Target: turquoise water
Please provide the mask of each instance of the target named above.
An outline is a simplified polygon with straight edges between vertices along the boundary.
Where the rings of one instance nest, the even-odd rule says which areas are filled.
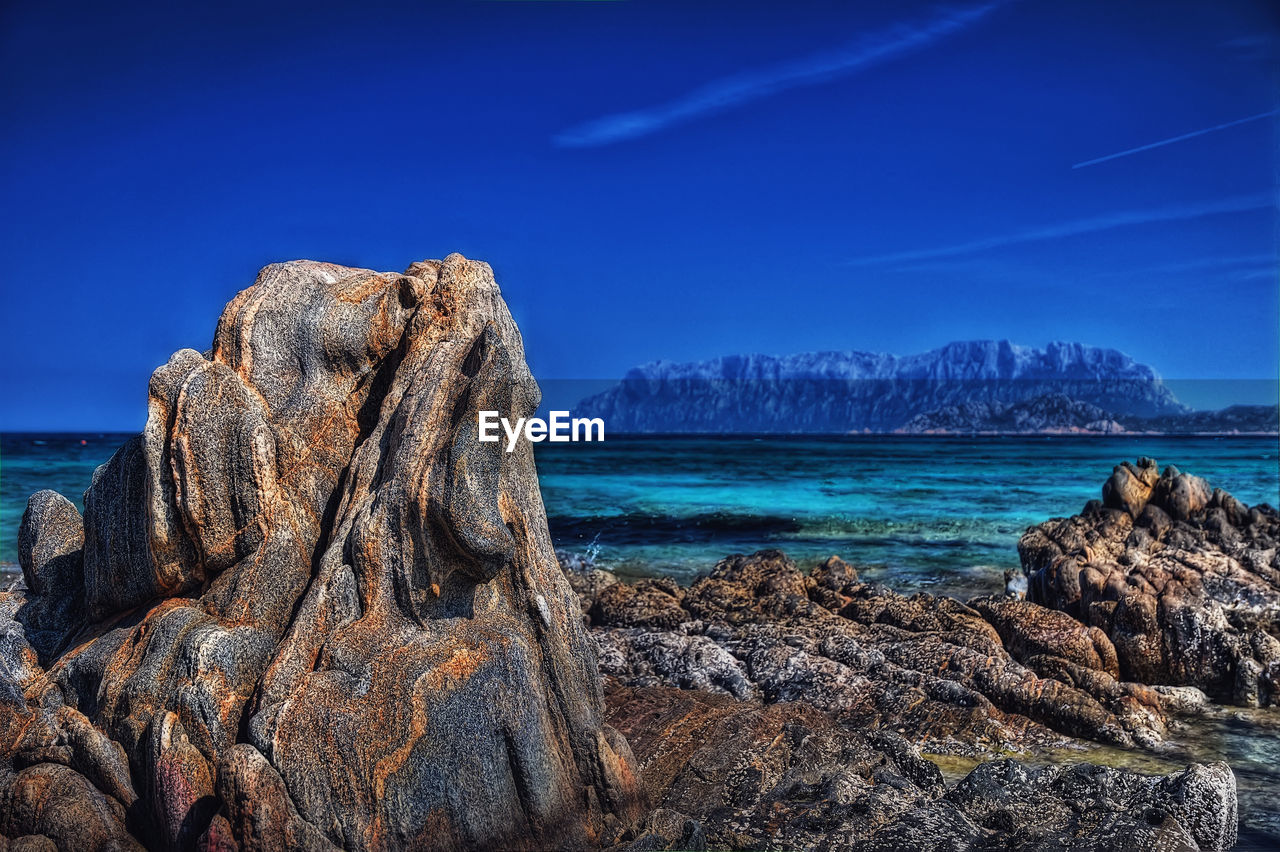
[[[536,456],[551,532],[558,548],[594,557],[597,563],[626,575],[671,574],[687,580],[729,553],[779,546],[803,564],[837,553],[858,566],[864,575],[904,591],[926,590],[964,596],[1001,589],[1003,570],[1018,567],[1016,541],[1027,526],[1049,517],[1073,513],[1097,495],[1113,464],[1145,454],[1202,476],[1248,503],[1280,504],[1276,438],[1234,437],[900,437],[896,436],[742,437],[616,437],[599,444],[538,444]],[[0,436],[0,561],[11,571],[17,563],[16,534],[27,495],[51,487],[79,503],[95,467],[107,460],[128,435],[7,435]]]
[[[859,567],[861,574],[905,592],[923,590],[965,597],[1002,589],[1004,569],[1017,568],[1016,540],[1027,526],[1053,516],[1074,513],[1095,496],[1115,463],[1145,455],[1204,477],[1248,503],[1280,504],[1280,477],[1276,438],[1136,437],[791,437],[743,438],[682,436],[611,438],[602,444],[539,444],[536,453],[543,495],[556,548],[595,558],[596,563],[627,575],[670,573],[687,580],[729,553],[781,547],[804,565],[836,552]],[[1246,711],[1222,709],[1213,719],[1187,720],[1159,754],[1101,748],[1062,757],[1115,763],[1150,772],[1170,772],[1193,760],[1226,759],[1239,775],[1243,849],[1273,848],[1280,835],[1280,710]],[[78,502],[94,471],[128,435],[0,435],[0,564],[0,569],[16,570],[16,533],[28,494],[51,487]]]
[[[37,490],[53,489],[72,500],[83,512],[83,492],[88,486],[95,468],[106,461],[131,436],[123,434],[26,434],[0,433],[0,570],[17,571],[17,532],[28,497]]]
[[[603,444],[539,444],[537,460],[550,526],[558,548],[596,555],[596,561],[623,574],[669,573],[685,579],[710,568],[724,554],[778,546],[803,564],[837,554],[858,566],[864,577],[907,591],[925,590],[964,596],[1003,588],[1003,570],[1018,567],[1017,540],[1027,526],[1051,517],[1075,513],[1096,496],[1115,463],[1145,455],[1205,477],[1247,503],[1280,504],[1276,438],[1136,437],[769,437],[765,438],[655,437],[609,439]]]

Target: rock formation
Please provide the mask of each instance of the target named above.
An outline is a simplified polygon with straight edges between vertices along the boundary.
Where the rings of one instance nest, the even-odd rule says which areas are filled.
[[[921,751],[979,757],[1074,744],[1077,736],[1119,744],[1157,744],[1165,729],[1166,709],[1184,696],[1118,680],[1115,652],[1106,636],[1063,613],[1012,597],[978,598],[966,604],[922,594],[908,598],[860,581],[853,567],[834,557],[805,574],[777,550],[723,559],[708,576],[685,588],[667,578],[623,583],[589,566],[565,564],[599,648],[610,722],[629,738],[654,811],[622,835],[618,850],[795,848],[800,849],[1229,849],[1237,832],[1235,778],[1225,764],[1197,765],[1162,778],[1085,764],[1036,769],[1008,759],[981,764],[948,790],[937,767]]]
[[[570,576],[585,598],[591,582],[599,588],[588,608],[602,673],[632,687],[671,686],[772,703],[800,700],[855,727],[883,727],[898,731],[931,752],[981,756],[999,750],[1062,745],[1075,736],[1123,746],[1160,743],[1168,720],[1159,691],[1119,679],[1115,653],[1107,636],[1049,608],[1010,598],[979,598],[967,603],[920,593],[907,598],[881,586],[860,582],[855,570],[835,557],[806,574],[778,550],[723,559],[708,576],[685,588],[668,579],[606,584],[578,571]]]
[[[1050,848],[1229,849],[1236,837],[1234,775],[1221,763],[1158,778],[1089,766],[1033,768],[1008,760],[981,765],[951,789],[919,749],[970,756],[1074,744],[1078,736],[1123,746],[1158,744],[1180,691],[1137,682],[1219,684],[1175,655],[1209,648],[1229,667],[1233,696],[1274,700],[1275,512],[1245,507],[1176,470],[1157,478],[1153,464],[1118,470],[1099,505],[1023,539],[1032,574],[1027,599],[906,597],[860,580],[854,568],[834,557],[806,574],[776,550],[727,558],[689,588],[661,578],[627,585],[592,569],[562,571],[552,550],[529,444],[480,443],[475,424],[479,409],[529,416],[539,401],[518,334],[487,265],[454,255],[394,274],[303,261],[271,266],[226,306],[208,353],[181,350],[151,376],[147,427],[94,473],[81,514],[54,491],[30,497],[18,542],[25,587],[0,594],[0,849],[569,849],[762,848]]]
[[[1036,769],[1005,758],[981,765],[948,790],[937,767],[891,729],[853,729],[799,701],[762,705],[698,691],[614,686],[607,693],[611,721],[632,741],[645,785],[658,808],[624,836],[623,850],[684,849],[849,849],[886,851],[983,849],[1022,850],[1227,850],[1235,844],[1237,833],[1235,778],[1226,764],[1195,765],[1164,777],[1147,777],[1117,769],[1081,764]]]
[[[1059,610],[1104,633],[1113,645],[1121,678],[1145,683],[1197,687],[1219,701],[1252,706],[1280,704],[1280,515],[1266,504],[1250,508],[1223,491],[1170,465],[1161,474],[1154,459],[1118,465],[1104,486],[1101,501],[1091,501],[1080,515],[1049,521],[1027,530],[1018,547],[1028,580],[1028,600]]]
[[[207,353],[181,350],[151,376],[147,427],[94,474],[82,520],[71,502],[49,491],[32,496],[22,523],[20,554],[27,589],[0,596],[0,835],[31,848],[50,841],[60,848],[326,849],[599,847],[637,816],[641,795],[627,742],[604,722],[595,658],[576,601],[553,556],[529,445],[510,453],[477,441],[476,410],[532,414],[540,394],[525,365],[521,340],[487,265],[453,255],[395,274],[304,261],[272,265],[227,305]]]

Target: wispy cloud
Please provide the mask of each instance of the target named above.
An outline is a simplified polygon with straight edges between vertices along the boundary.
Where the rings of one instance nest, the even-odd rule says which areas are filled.
[[[1147,273],[1172,274],[1211,272],[1235,272],[1251,275],[1256,271],[1270,269],[1274,275],[1280,262],[1280,257],[1274,254],[1245,254],[1239,255],[1194,258],[1189,260],[1144,267],[1136,271]],[[1131,274],[1134,270],[1116,271],[1116,274]]]
[[[860,257],[846,261],[851,266],[878,266],[902,264],[967,255],[1008,246],[1047,241],[1127,227],[1156,223],[1189,220],[1217,215],[1246,212],[1275,208],[1275,200],[1268,195],[1249,195],[1183,205],[1174,205],[1153,209],[1124,211],[1028,229],[968,242],[939,247]]]
[[[714,80],[676,99],[645,109],[606,115],[570,128],[553,137],[553,142],[560,147],[588,147],[606,145],[655,133],[669,126],[728,109],[793,88],[820,83],[857,72],[930,45],[978,22],[1007,1],[999,0],[987,4],[950,11],[922,23],[901,25],[864,35],[840,48],[791,61]]]
[[[1236,280],[1243,281],[1260,281],[1275,282],[1280,279],[1280,272],[1273,264],[1273,266],[1243,271],[1236,276]]]
[[[1270,117],[1280,114],[1280,110],[1273,110],[1194,131],[1104,156],[1073,164],[1072,168],[1077,169],[1101,163],[1194,138]]]

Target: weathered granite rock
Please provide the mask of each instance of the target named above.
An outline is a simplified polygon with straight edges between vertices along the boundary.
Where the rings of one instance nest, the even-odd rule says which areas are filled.
[[[1236,782],[1226,763],[1194,764],[1183,771],[1163,777],[1151,777],[1109,767],[1081,764],[1033,769],[1008,759],[981,764],[944,797],[977,825],[1004,834],[1000,848],[1018,850],[1045,849],[1181,849],[1226,850],[1235,845],[1237,837]]]
[[[521,340],[487,265],[455,255],[390,274],[304,261],[269,266],[226,306],[207,354],[182,349],[152,376],[146,429],[96,472],[86,495],[83,526],[70,503],[46,491],[32,498],[22,528],[22,564],[29,589],[0,596],[0,828],[4,838],[42,835],[66,850],[141,842],[152,848],[572,848],[601,846],[640,813],[640,793],[627,743],[604,722],[595,658],[576,599],[554,559],[528,444],[509,452],[477,439],[476,410],[497,409],[512,417],[532,414],[540,394],[524,363]]]
[[[1121,678],[1148,684],[1198,687],[1216,700],[1252,706],[1280,703],[1280,516],[1270,506],[1247,507],[1232,496],[1170,466],[1157,477],[1155,461],[1141,458],[1137,465],[1119,465],[1103,488],[1103,501],[1070,518],[1052,520],[1029,529],[1018,544],[1024,570],[1028,577],[1028,599],[1061,611],[1106,634],[1114,648]]]
[[[1035,769],[1007,759],[981,765],[948,791],[936,766],[921,757],[915,746],[893,732],[852,728],[802,702],[759,704],[713,694],[657,687],[624,687],[614,684],[607,691],[609,719],[632,743],[649,796],[662,807],[663,819],[623,837],[619,850],[702,848],[699,839],[716,849],[778,849],[943,850],[953,849],[1226,850],[1237,840],[1235,778],[1226,764],[1197,765],[1161,778],[1084,764]]]
[[[631,686],[675,686],[770,702],[803,701],[852,725],[900,731],[932,751],[972,755],[1064,743],[1074,736],[1120,745],[1157,744],[1165,736],[1167,720],[1158,691],[1119,680],[1115,651],[1105,635],[1053,610],[1018,599],[979,599],[969,604],[923,594],[905,597],[880,586],[862,583],[849,565],[833,557],[806,575],[778,550],[751,554],[730,556],[685,591],[670,580],[615,583],[603,589],[587,607],[603,673]]]
[[[52,655],[60,642],[84,616],[83,576],[83,523],[79,512],[71,501],[54,491],[44,490],[31,495],[21,523],[18,543],[20,564],[29,598],[18,614],[27,639],[44,656]]]
[[[1123,509],[1136,517],[1149,500],[1153,488],[1158,480],[1158,468],[1155,461],[1147,457],[1138,458],[1136,467],[1126,461],[1115,467],[1111,476],[1103,486],[1102,491],[1103,505],[1109,508]]]
[[[686,620],[687,614],[681,605],[685,591],[671,578],[652,579],[643,579],[634,584],[615,583],[604,587],[598,591],[588,612],[589,616],[602,623],[622,623],[637,627],[671,628]]]

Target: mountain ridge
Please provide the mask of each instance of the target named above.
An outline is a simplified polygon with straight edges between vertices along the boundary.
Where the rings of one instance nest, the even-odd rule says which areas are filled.
[[[825,350],[778,356],[754,353],[687,362],[656,360],[632,368],[612,389],[584,398],[577,407],[581,413],[605,418],[612,432],[797,433],[893,432],[923,416],[946,412],[949,426],[958,431],[983,431],[982,423],[967,424],[963,419],[966,410],[989,421],[992,413],[1041,398],[1058,397],[1098,410],[1084,421],[1066,405],[1049,405],[1049,414],[1060,410],[1070,423],[1047,422],[1043,428],[1053,431],[1093,423],[1175,420],[1193,414],[1164,384],[1157,370],[1115,349],[1059,340],[1038,348],[1002,340],[968,340],[949,343],[926,352],[907,355],[849,350]]]
[[[991,340],[977,339],[951,342],[921,353],[907,355],[861,350],[819,350],[781,355],[758,353],[731,354],[698,361],[653,360],[629,369],[624,378],[701,378],[748,379],[799,378],[867,379],[903,378],[958,379],[1102,378],[1102,368],[1109,368],[1111,378],[1130,378],[1160,382],[1160,375],[1152,368],[1115,349],[1055,340],[1040,348],[1013,343],[1007,339]]]

